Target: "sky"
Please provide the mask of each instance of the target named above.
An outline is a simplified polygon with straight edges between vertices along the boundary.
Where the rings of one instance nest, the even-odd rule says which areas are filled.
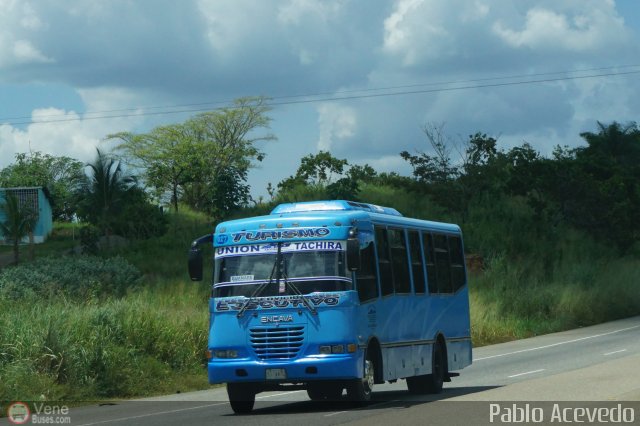
[[[557,145],[577,146],[584,143],[579,133],[597,130],[597,123],[637,121],[640,108],[640,0],[197,0],[0,0],[0,169],[13,162],[17,153],[36,151],[91,161],[97,147],[110,150],[106,135],[122,131],[145,132],[157,126],[181,122],[195,113],[230,105],[231,100],[244,96],[271,97],[271,131],[278,140],[259,143],[267,158],[250,171],[249,180],[255,198],[266,195],[266,187],[294,174],[303,156],[325,150],[354,164],[369,164],[379,171],[411,174],[410,166],[398,156],[401,151],[431,152],[422,129],[425,125],[443,125],[445,134],[456,144],[478,131],[496,137],[504,150],[527,141],[545,156]]]

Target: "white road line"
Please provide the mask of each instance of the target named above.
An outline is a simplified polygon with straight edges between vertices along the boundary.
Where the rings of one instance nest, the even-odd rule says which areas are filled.
[[[230,404],[227,402],[222,402],[220,403],[203,405],[199,406],[186,408],[167,411],[146,414],[133,416],[107,420],[83,424],[79,426],[89,426],[108,423],[117,422],[148,417],[179,412],[192,410]],[[302,391],[291,391],[288,392],[270,395],[266,395],[255,398],[257,399],[261,399],[285,395],[300,392]]]
[[[540,372],[545,371],[545,369],[541,369],[537,370],[521,373],[508,376],[508,378],[512,378],[521,376],[525,375],[532,374]]]
[[[229,404],[225,401],[224,403],[210,404],[180,409],[151,413],[140,415],[133,416],[107,420],[83,424],[79,426],[89,426],[93,425],[110,423],[142,418],[154,416],[175,413],[185,411],[193,410],[223,405]]]
[[[557,346],[581,341],[595,338],[609,335],[617,333],[634,329],[640,328],[640,324],[635,326],[609,332],[585,337],[556,343],[548,345],[526,349],[521,350],[507,353],[501,354],[478,358],[473,359],[474,362],[477,361],[495,358],[511,355],[533,351]]]
[[[296,390],[298,391],[290,391],[282,393],[267,395],[261,396],[257,396],[256,399],[261,399],[275,397],[280,396],[297,393],[302,392],[304,392],[300,390]]]
[[[340,414],[348,412],[346,411],[339,411],[341,412],[336,412],[324,415],[324,417],[329,417]]]
[[[624,352],[628,349],[621,349],[623,350],[619,350],[611,352],[609,352],[602,355],[607,356],[614,354],[620,353],[623,352]]]

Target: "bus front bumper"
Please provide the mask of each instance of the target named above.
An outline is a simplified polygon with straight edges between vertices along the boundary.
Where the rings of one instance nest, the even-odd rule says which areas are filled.
[[[297,383],[320,380],[338,380],[362,377],[363,363],[361,359],[361,354],[355,354],[316,356],[284,361],[278,360],[260,361],[248,359],[231,360],[227,359],[211,359],[208,363],[208,376],[210,384],[234,382],[262,382],[285,383]]]

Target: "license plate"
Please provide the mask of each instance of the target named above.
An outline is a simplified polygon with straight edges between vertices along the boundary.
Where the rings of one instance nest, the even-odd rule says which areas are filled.
[[[266,379],[269,380],[281,380],[286,379],[286,370],[284,369],[266,369]]]

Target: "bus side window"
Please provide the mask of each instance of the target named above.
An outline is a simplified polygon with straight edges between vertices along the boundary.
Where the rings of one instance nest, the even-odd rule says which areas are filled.
[[[382,296],[392,294],[394,293],[393,284],[393,278],[390,257],[387,231],[385,228],[377,227],[375,229],[375,236],[378,259],[379,274]]]
[[[427,275],[428,288],[430,294],[434,294],[438,293],[438,289],[437,280],[435,260],[433,240],[433,236],[428,233],[423,233],[423,246],[425,251],[425,255]]]
[[[465,285],[465,270],[464,257],[461,239],[458,237],[449,237],[449,244],[451,264],[451,273],[453,292],[456,292]]]
[[[359,298],[361,302],[367,301],[378,297],[378,292],[376,271],[374,247],[373,242],[370,242],[365,249],[361,249],[361,268],[356,272],[357,280],[357,287]]]
[[[425,293],[425,279],[423,267],[423,258],[420,245],[420,236],[418,231],[409,231],[409,242],[411,261],[414,288],[416,294],[421,294]]]
[[[404,231],[397,229],[389,229],[388,232],[389,240],[389,244],[391,251],[391,257],[395,292],[407,294],[411,292],[410,278],[406,239]]]
[[[447,235],[439,234],[434,235],[435,249],[435,256],[436,264],[438,293],[452,293],[450,262],[448,244]]]

